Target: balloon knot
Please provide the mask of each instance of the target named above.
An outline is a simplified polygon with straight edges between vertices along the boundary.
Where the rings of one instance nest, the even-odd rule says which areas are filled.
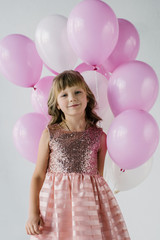
[[[121,168],[120,171],[122,172],[126,172],[124,171],[126,170]]]
[[[95,66],[97,65],[93,65],[93,70],[96,71],[99,69]]]

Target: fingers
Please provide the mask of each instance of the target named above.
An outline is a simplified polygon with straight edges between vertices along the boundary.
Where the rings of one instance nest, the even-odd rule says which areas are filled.
[[[40,233],[39,228],[37,225],[33,225],[32,227],[32,231],[33,233],[38,235]]]
[[[44,222],[42,217],[40,217],[40,221],[39,224],[42,228],[44,226]]]
[[[37,233],[37,236],[40,232],[38,226],[34,225],[30,225],[32,226],[26,226],[26,231],[28,235],[36,235]]]
[[[41,235],[43,229],[44,223],[43,219],[40,215],[40,219],[38,224],[39,226],[39,231]]]
[[[43,221],[41,221],[41,225],[39,224],[27,223],[25,229],[26,227],[26,231],[28,235],[39,235],[42,231],[43,225],[44,225]]]
[[[42,228],[43,230],[44,223],[43,219],[41,215],[40,216],[38,215],[34,215],[30,217],[29,218],[27,222],[25,227],[26,229],[27,234],[30,235],[38,235],[42,233]]]

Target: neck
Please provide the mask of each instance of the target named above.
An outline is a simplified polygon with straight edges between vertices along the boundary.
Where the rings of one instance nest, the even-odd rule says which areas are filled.
[[[82,118],[70,118],[66,117],[64,121],[67,125],[70,130],[73,131],[78,131],[85,130],[86,128],[87,123],[84,117]]]

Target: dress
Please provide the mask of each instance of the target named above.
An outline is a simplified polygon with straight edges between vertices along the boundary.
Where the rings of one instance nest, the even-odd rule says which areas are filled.
[[[107,183],[97,170],[97,155],[100,145],[100,139],[103,129],[94,125],[83,131],[79,132],[65,130],[58,124],[54,124],[48,127],[50,135],[50,157],[46,175],[40,194],[40,211],[45,223],[42,234],[30,237],[33,240],[114,240],[130,240],[130,239],[121,211],[115,198]]]

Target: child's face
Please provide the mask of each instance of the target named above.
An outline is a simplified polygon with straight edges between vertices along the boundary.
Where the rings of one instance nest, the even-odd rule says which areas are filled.
[[[86,93],[81,87],[77,86],[72,86],[74,87],[68,87],[63,90],[58,94],[57,99],[57,108],[62,110],[61,111],[64,113],[65,117],[67,115],[75,115],[84,113],[85,109],[87,105],[88,100],[87,99]]]

